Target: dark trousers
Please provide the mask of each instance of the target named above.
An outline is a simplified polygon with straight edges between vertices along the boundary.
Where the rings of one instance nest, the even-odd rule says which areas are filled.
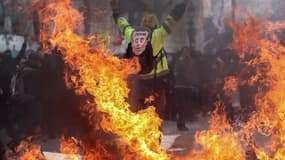
[[[193,98],[193,93],[191,88],[175,88],[174,90],[175,104],[175,108],[177,115],[177,123],[178,127],[179,125],[181,126],[185,125],[186,118],[188,118],[188,116],[192,116],[189,114],[191,113],[191,109],[194,103]]]
[[[130,109],[135,112],[148,107],[149,106],[154,106],[156,109],[156,111],[160,117],[160,118],[164,119],[165,115],[166,97],[166,88],[164,82],[164,77],[160,77],[156,79],[141,80],[135,79],[129,79],[128,84],[129,88],[131,89],[127,101],[128,101],[130,105]],[[149,101],[152,97],[154,101]]]

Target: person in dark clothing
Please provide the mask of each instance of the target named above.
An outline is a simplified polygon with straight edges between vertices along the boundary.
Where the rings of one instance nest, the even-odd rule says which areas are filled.
[[[197,59],[193,56],[195,55],[190,53],[190,49],[187,47],[183,47],[181,51],[180,50],[180,55],[176,62],[175,69],[174,68],[175,82],[174,91],[176,108],[177,112],[177,128],[182,131],[187,131],[188,129],[185,124],[187,114],[192,113],[192,119],[193,117],[193,111],[197,102],[200,85],[199,73]]]
[[[176,102],[175,103],[174,89],[175,79],[174,70],[176,58],[177,58],[175,54],[168,54],[167,58],[169,66],[169,70],[168,83],[166,94],[166,119],[169,120],[176,120],[176,108],[174,107]]]

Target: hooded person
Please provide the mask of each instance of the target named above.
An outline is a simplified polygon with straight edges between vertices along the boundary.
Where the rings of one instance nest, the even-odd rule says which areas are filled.
[[[130,85],[131,91],[129,98],[135,101],[135,103],[131,103],[131,108],[136,111],[140,109],[144,108],[149,105],[154,105],[157,111],[161,118],[163,118],[166,103],[165,96],[166,87],[169,70],[166,56],[164,52],[163,47],[164,43],[169,35],[173,30],[175,26],[176,22],[180,20],[185,12],[186,4],[184,3],[179,4],[174,7],[164,21],[161,26],[158,25],[158,21],[157,17],[153,14],[148,14],[143,17],[141,21],[141,26],[137,27],[132,27],[126,18],[120,15],[123,13],[118,6],[118,0],[111,0],[111,6],[113,10],[113,16],[118,27],[121,32],[124,36],[124,38],[128,43],[128,45],[126,53],[125,58],[129,58],[138,57],[141,67],[141,71],[135,76],[137,81],[134,85]],[[146,98],[148,98],[153,95],[155,99],[154,103],[145,105],[144,103]],[[136,94],[132,95],[132,92]],[[134,89],[138,88],[139,90]]]

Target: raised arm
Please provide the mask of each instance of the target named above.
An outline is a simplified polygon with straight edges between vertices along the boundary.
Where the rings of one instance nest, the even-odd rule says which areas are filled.
[[[154,30],[152,34],[152,40],[151,42],[153,47],[154,53],[154,54],[158,54],[160,49],[162,48],[165,41],[169,34],[173,31],[175,27],[177,22],[181,19],[185,11],[186,7],[186,3],[182,3],[177,5],[171,10],[171,11],[169,15],[166,18],[160,27]]]
[[[131,35],[134,29],[129,23],[127,19],[125,17],[121,16],[123,12],[120,10],[119,5],[119,0],[111,0],[110,4],[113,12],[112,15],[114,19],[114,20],[118,27],[120,31],[124,36],[124,38],[129,44],[131,40]]]

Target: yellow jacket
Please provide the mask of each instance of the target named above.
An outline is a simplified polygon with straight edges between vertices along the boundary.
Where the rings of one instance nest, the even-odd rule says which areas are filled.
[[[176,24],[176,22],[173,17],[169,16],[167,16],[165,20],[161,26],[157,28],[152,31],[151,42],[151,43],[153,50],[153,56],[155,57],[159,54],[163,47],[164,43]],[[129,23],[126,18],[122,17],[118,17],[117,24],[119,29],[123,34],[125,39],[129,44],[131,41],[131,36],[134,29]],[[156,75],[159,76],[163,75],[167,73],[168,73],[168,65],[166,56],[162,56],[162,62],[158,62],[156,65]],[[148,79],[153,78],[155,73],[155,69],[153,69],[150,73],[138,75],[142,79]]]

